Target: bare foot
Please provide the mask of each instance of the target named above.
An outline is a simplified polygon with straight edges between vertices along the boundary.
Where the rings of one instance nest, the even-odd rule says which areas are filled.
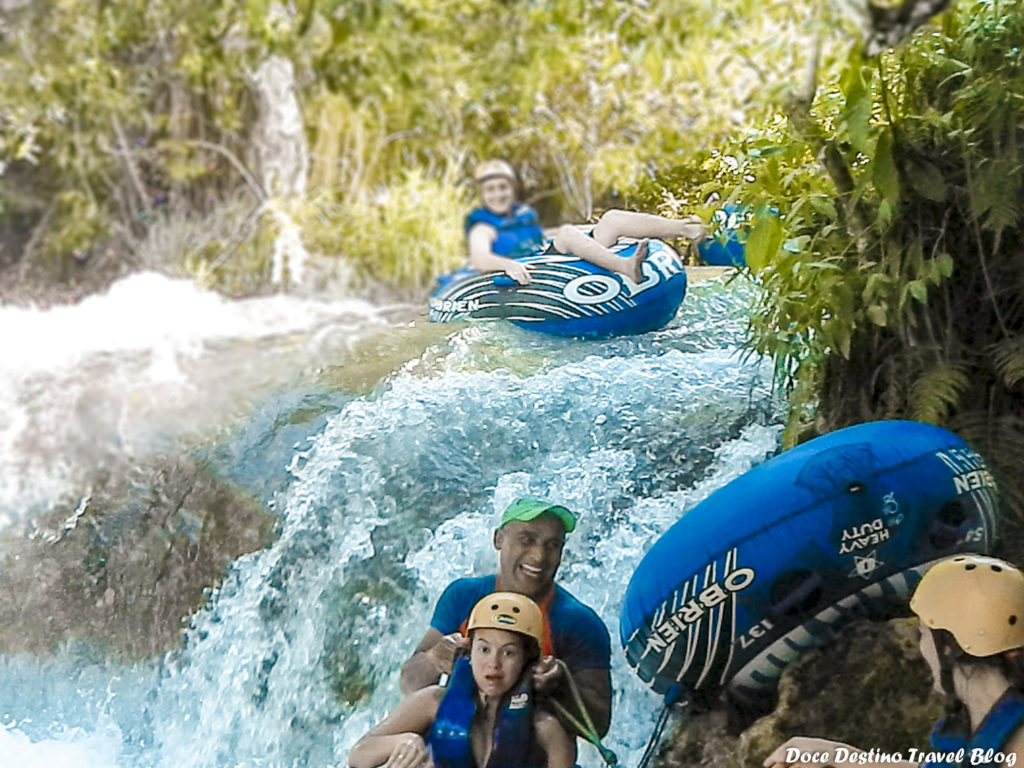
[[[645,238],[639,241],[634,254],[629,260],[629,272],[624,272],[634,283],[639,284],[643,282],[642,264],[647,258],[649,254],[649,240]]]

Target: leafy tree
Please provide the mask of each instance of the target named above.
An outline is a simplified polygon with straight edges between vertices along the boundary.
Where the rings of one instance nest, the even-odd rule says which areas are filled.
[[[753,350],[772,356],[793,393],[788,441],[874,418],[912,418],[949,426],[983,449],[1000,469],[1014,510],[1024,498],[1015,467],[1024,443],[1021,396],[1024,379],[1024,267],[1021,248],[1024,127],[1019,118],[1024,91],[1024,16],[1020,4],[973,0],[963,3],[899,47],[865,59],[855,50],[838,76],[821,83],[812,101],[790,103],[787,122],[757,131],[736,148],[736,173],[745,178],[730,189],[753,209],[747,246],[750,269],[764,286],[759,313],[751,321]]]
[[[700,168],[701,152],[743,127],[776,89],[784,89],[806,57],[804,43],[817,29],[816,3],[682,0],[592,3],[575,0],[374,0],[152,0],[40,0],[9,14],[0,30],[0,163],[0,198],[7,230],[23,229],[24,263],[67,266],[76,258],[106,254],[133,262],[180,264],[226,290],[254,290],[269,279],[268,241],[275,233],[252,164],[253,125],[260,114],[251,76],[270,55],[292,60],[312,155],[307,198],[285,205],[309,248],[397,285],[422,286],[432,274],[461,260],[461,218],[472,192],[465,179],[471,164],[488,155],[506,156],[522,169],[530,196],[550,220],[585,217],[679,167]],[[435,227],[416,220],[415,211],[429,210]],[[678,206],[683,195],[654,201]]]

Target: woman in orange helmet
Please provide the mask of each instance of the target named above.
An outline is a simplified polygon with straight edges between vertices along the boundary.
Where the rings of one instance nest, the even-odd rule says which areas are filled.
[[[470,657],[457,659],[447,686],[434,685],[409,694],[388,716],[357,742],[348,755],[349,768],[431,768],[513,768],[531,766],[572,768],[575,758],[575,745],[554,716],[535,708],[529,666],[539,657],[543,634],[543,619],[539,607],[529,598],[518,593],[496,592],[484,597],[474,607],[468,622]]]

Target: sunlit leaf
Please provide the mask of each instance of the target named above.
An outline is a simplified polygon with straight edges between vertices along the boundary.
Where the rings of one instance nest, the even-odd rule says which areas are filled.
[[[799,237],[786,239],[782,245],[782,249],[790,253],[799,253],[805,249],[809,240],[808,236],[804,235]]]
[[[885,201],[895,206],[899,199],[899,180],[893,156],[893,140],[891,128],[887,126],[881,132],[878,139],[872,161],[873,172],[872,176],[874,184]]]
[[[769,213],[758,215],[753,228],[748,236],[745,248],[746,262],[748,266],[754,274],[758,274],[777,254],[781,246],[783,238],[782,226],[778,217]]]
[[[851,144],[857,152],[870,153],[870,139],[872,131],[870,124],[872,102],[870,94],[866,89],[858,67],[850,77],[846,103],[843,115]]]

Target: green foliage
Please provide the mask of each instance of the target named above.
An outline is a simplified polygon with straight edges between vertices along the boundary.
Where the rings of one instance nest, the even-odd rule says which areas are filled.
[[[913,382],[908,400],[911,408],[910,415],[912,419],[933,423],[947,423],[950,416],[958,407],[964,393],[969,389],[970,381],[965,364],[951,364],[945,360],[936,364],[922,366],[920,378]]]
[[[1019,122],[1019,106],[1024,98],[1024,70],[1020,42],[1024,37],[1024,18],[1020,5],[964,0],[937,25],[920,30],[905,45],[867,62],[854,52],[834,76],[825,68],[813,101],[788,104],[786,129],[772,122],[722,152],[734,160],[736,182],[728,187],[729,198],[754,207],[759,213],[746,237],[750,270],[765,287],[758,313],[751,320],[751,348],[775,358],[777,369],[793,393],[790,440],[798,440],[807,428],[828,429],[874,418],[904,417],[949,424],[978,406],[993,415],[1020,411],[1019,386],[1024,377],[1021,354],[1024,317],[1021,186],[1024,181],[1024,125]],[[778,209],[781,232],[774,232],[763,212],[768,204]]]
[[[528,195],[552,222],[590,216],[600,205],[627,200],[656,177],[687,167],[701,184],[713,172],[704,155],[763,109],[764,99],[786,90],[803,63],[809,2],[669,0],[660,3],[494,2],[487,0],[129,0],[76,3],[41,0],[19,10],[0,31],[0,206],[36,223],[35,237],[25,236],[29,260],[64,260],[115,237],[123,253],[135,252],[153,227],[184,217],[210,220],[252,192],[253,128],[259,105],[250,75],[272,54],[294,63],[311,155],[307,199],[288,202],[305,225],[306,245],[326,255],[342,254],[386,282],[420,281],[440,263],[449,264],[462,249],[461,236],[404,220],[382,211],[419,185],[433,186],[436,200],[419,199],[421,219],[432,204],[443,208],[439,223],[460,220],[448,208],[470,196],[465,174],[476,161],[491,154],[510,158],[523,173]],[[177,255],[179,261],[224,288],[244,283],[238,269],[251,265],[250,283],[264,280],[266,229],[243,217],[218,254],[214,242]],[[688,192],[675,188],[657,202],[679,212]],[[360,227],[353,219],[356,212],[368,216]]]
[[[350,199],[342,208],[326,197],[317,201],[315,209],[319,215],[306,221],[305,230],[310,236],[311,243],[321,252],[337,251],[367,279],[383,276],[402,285],[425,285],[436,275],[454,268],[464,261],[463,219],[470,205],[461,187],[452,179],[430,177],[414,168],[374,197]]]
[[[238,180],[210,157],[204,157],[190,173],[180,173],[181,155],[167,149],[191,136],[234,145],[243,119],[244,71],[260,54],[250,45],[230,46],[227,39],[255,4],[220,4],[207,0],[127,0],[116,3],[76,3],[40,0],[22,8],[0,32],[0,144],[0,202],[15,211],[36,212],[38,253],[27,253],[29,259],[60,260],[92,250],[101,238],[117,234],[130,240],[142,236],[162,204],[200,209]]]
[[[1017,335],[996,343],[992,346],[992,354],[996,371],[1005,387],[1010,390],[1020,391],[1020,387],[1024,380],[1024,337]]]

